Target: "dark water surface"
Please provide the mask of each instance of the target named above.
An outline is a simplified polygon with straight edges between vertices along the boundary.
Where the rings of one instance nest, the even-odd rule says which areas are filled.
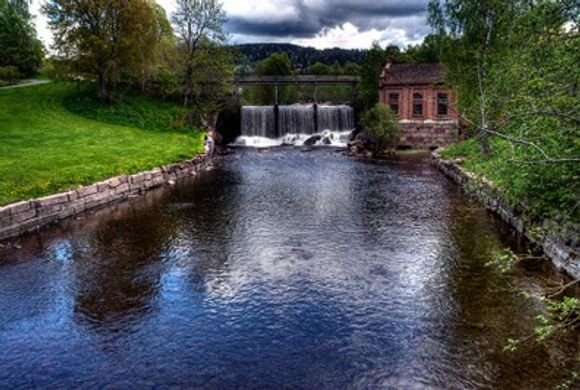
[[[526,345],[513,354],[501,352],[507,338],[531,332],[530,320],[541,309],[536,301],[524,300],[519,293],[524,290],[542,291],[543,278],[553,276],[551,270],[521,270],[502,276],[486,265],[493,251],[509,246],[519,251],[518,240],[495,219],[466,197],[423,159],[411,158],[377,164],[359,162],[329,151],[306,153],[284,149],[268,153],[240,150],[217,169],[167,189],[46,230],[0,248],[0,388],[165,388],[170,386],[196,388],[502,388],[535,389],[552,388],[566,376],[561,363],[576,352],[576,340],[563,339],[550,346]]]

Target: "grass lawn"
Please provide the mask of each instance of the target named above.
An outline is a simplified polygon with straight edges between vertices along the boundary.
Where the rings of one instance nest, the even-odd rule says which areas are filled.
[[[156,106],[150,98],[146,103],[146,110],[142,111],[135,109],[123,113],[122,109],[131,104],[126,104],[109,108],[96,108],[86,103],[74,84],[55,83],[30,87],[0,91],[0,205],[26,199],[35,198],[84,185],[117,175],[134,173],[164,164],[185,160],[203,149],[202,142],[203,132],[164,130],[159,122],[150,118],[164,118],[176,113],[176,105],[160,102]],[[75,107],[75,98],[80,108],[73,113],[71,108]]]

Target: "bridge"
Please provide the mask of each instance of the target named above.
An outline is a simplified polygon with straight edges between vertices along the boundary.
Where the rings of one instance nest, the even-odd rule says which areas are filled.
[[[356,87],[360,82],[360,78],[356,76],[334,76],[302,75],[295,75],[291,76],[238,76],[234,78],[234,84],[239,86],[246,85],[275,85],[275,93],[276,105],[278,104],[279,98],[279,85],[315,85],[314,100],[317,101],[318,90],[318,86],[323,85],[350,85],[352,88],[353,101]]]

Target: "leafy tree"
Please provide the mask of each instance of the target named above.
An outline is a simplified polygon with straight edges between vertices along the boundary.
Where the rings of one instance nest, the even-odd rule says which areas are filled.
[[[448,79],[458,92],[460,102],[459,111],[462,119],[472,127],[480,148],[481,158],[474,168],[482,170],[486,176],[502,188],[504,195],[512,202],[522,204],[534,218],[557,220],[556,226],[562,226],[571,221],[577,222],[580,217],[580,192],[577,179],[580,175],[580,141],[578,134],[580,96],[578,92],[578,75],[580,71],[580,47],[577,4],[574,0],[547,1],[504,1],[466,2],[455,0],[432,9],[432,20],[439,21],[436,26],[443,26],[450,34],[444,44],[443,57],[448,69]]]
[[[293,72],[292,62],[286,53],[274,53],[268,58],[261,62],[257,70],[257,75],[267,76],[265,75],[274,76],[290,76]]]
[[[438,63],[442,60],[440,59],[442,41],[446,38],[436,34],[428,34],[420,45],[410,45],[405,51],[406,60],[413,63]]]
[[[183,83],[183,88],[182,92],[184,106],[190,105],[194,85],[195,71],[195,64],[199,59],[195,57],[203,46],[221,44],[225,42],[226,36],[223,31],[223,25],[227,20],[222,3],[216,0],[177,0],[177,8],[175,12],[172,16],[172,21],[180,43],[180,61],[183,71],[181,75]]]
[[[30,75],[41,66],[44,55],[43,45],[38,39],[28,11],[28,3],[24,1],[16,1],[0,0],[0,67],[15,67],[22,76]]]
[[[320,62],[317,62],[309,68],[309,73],[312,75],[327,75],[331,74],[331,71],[328,66]]]
[[[289,56],[285,53],[274,53],[259,64],[256,73],[261,76],[289,76],[293,74],[293,67]],[[274,103],[276,100],[275,93],[275,87],[267,85],[256,87],[256,99],[260,104],[269,103]],[[280,86],[278,90],[278,102],[291,102],[294,88],[290,86]]]
[[[347,62],[344,67],[344,74],[347,75],[351,76],[355,76],[359,75],[360,71],[360,65],[356,63],[352,62]]]
[[[476,1],[464,0],[431,0],[429,19],[433,27],[437,29],[440,36],[448,36],[444,43],[444,61],[448,67],[450,80],[457,90],[462,111],[466,112],[480,130],[480,146],[482,153],[489,156],[490,150],[488,139],[488,132],[493,109],[488,91],[490,83],[489,75],[491,68],[496,61],[506,55],[505,50],[507,41],[505,37],[509,36],[512,25],[517,13],[519,1],[489,0]]]
[[[158,19],[153,6],[154,2],[147,0],[97,0],[87,1],[65,0],[48,0],[42,8],[49,20],[49,25],[55,34],[54,48],[58,51],[55,63],[65,66],[78,76],[97,79],[100,99],[108,104],[112,98],[112,92],[116,84],[124,75],[138,73],[134,70],[142,68],[155,58],[146,51],[146,46],[150,44],[152,37],[158,34],[157,25]],[[154,50],[150,46],[149,53]]]
[[[361,82],[359,86],[358,94],[360,99],[360,104],[363,111],[373,107],[378,101],[378,84],[380,75],[384,67],[386,60],[386,52],[381,47],[378,42],[374,42],[370,50],[366,53],[363,61],[360,67],[360,74]]]
[[[337,62],[335,62],[330,69],[330,73],[331,75],[338,76],[343,75],[344,71],[341,65]]]
[[[374,153],[380,153],[388,149],[396,147],[399,140],[399,123],[397,115],[386,105],[381,103],[377,103],[363,114],[361,121],[361,129],[371,137],[374,139]]]

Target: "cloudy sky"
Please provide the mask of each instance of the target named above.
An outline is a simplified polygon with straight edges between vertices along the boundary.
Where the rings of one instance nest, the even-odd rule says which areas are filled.
[[[226,31],[230,33],[232,43],[278,42],[286,42],[319,48],[339,47],[344,48],[368,48],[373,41],[379,41],[383,46],[394,44],[404,47],[409,44],[419,43],[430,32],[426,22],[426,12],[428,0],[224,0],[223,4],[229,20],[225,27]],[[33,0],[33,7],[40,36],[47,45],[51,43],[51,35],[39,10],[42,0]],[[174,0],[157,0],[159,4],[164,5],[169,15],[175,8]]]

